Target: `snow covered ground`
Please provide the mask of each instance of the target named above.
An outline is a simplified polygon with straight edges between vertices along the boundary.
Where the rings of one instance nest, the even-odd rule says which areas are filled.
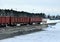
[[[47,23],[60,23],[60,20],[51,20],[47,19]]]
[[[16,36],[12,38],[8,38],[6,39],[0,40],[0,42],[60,42],[60,23],[55,24],[57,25],[51,27],[50,25],[47,29],[46,29],[43,31],[33,33],[24,35]]]

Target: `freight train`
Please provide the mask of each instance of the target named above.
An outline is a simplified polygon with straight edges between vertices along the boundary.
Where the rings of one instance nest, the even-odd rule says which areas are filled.
[[[22,12],[11,10],[0,10],[0,27],[12,26],[16,26],[17,24],[24,25],[28,25],[26,24],[32,25],[33,23],[40,24],[42,22],[42,18],[40,14],[29,13],[25,12],[22,11]]]

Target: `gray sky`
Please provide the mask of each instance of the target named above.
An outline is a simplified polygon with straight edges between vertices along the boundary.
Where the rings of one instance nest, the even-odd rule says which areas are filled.
[[[54,14],[57,15],[55,14],[60,14],[60,0],[0,0],[0,8],[3,9],[11,9],[11,8],[15,10],[22,11],[32,12],[36,13],[37,12],[38,13],[43,12],[47,14],[52,14],[50,15]]]

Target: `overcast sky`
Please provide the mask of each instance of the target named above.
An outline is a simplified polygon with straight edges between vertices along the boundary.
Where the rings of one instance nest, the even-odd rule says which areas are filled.
[[[0,0],[0,8],[3,9],[11,9],[11,8],[15,10],[23,11],[32,12],[38,13],[43,12],[47,14],[60,14],[60,0]]]

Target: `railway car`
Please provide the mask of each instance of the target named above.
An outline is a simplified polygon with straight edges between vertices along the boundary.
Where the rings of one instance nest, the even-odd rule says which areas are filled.
[[[5,18],[7,19],[5,21],[7,25],[10,24],[10,16],[6,16]]]
[[[1,27],[6,27],[6,25],[10,24],[10,17],[2,16],[0,16],[0,27],[3,26]]]
[[[35,14],[33,13],[29,15],[30,19],[30,24],[40,24],[42,21],[42,17],[40,17],[40,14],[35,13],[37,14]]]
[[[0,16],[0,26],[5,26],[6,22],[6,18],[4,16]]]
[[[17,20],[18,18],[17,23],[20,24],[28,24],[29,23],[29,19],[31,18],[27,17],[18,17]]]
[[[30,20],[30,24],[40,24],[42,22],[42,18],[38,17],[31,17]]]

